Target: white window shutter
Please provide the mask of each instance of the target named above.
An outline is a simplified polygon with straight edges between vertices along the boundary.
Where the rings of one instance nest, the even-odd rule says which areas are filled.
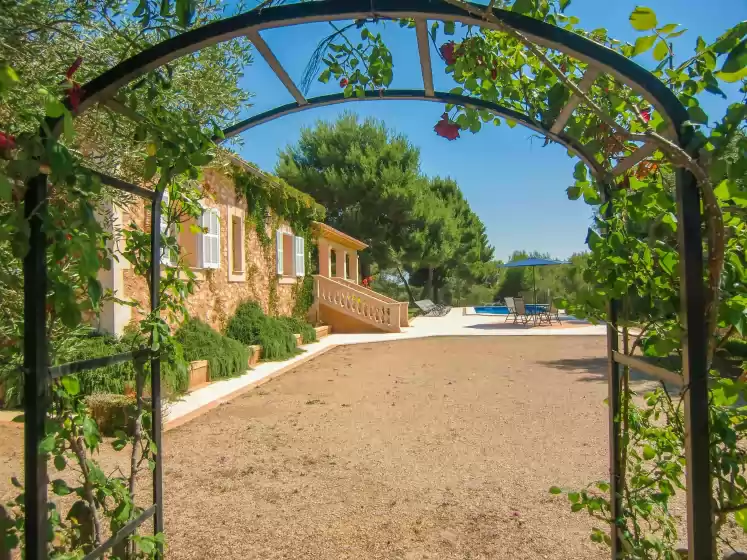
[[[168,208],[169,204],[169,200],[168,193],[164,193],[162,200],[162,207],[160,217],[159,229],[162,236],[164,237],[168,235],[167,227],[168,225],[168,218],[163,208],[164,207]],[[160,260],[162,264],[169,265],[173,264],[171,257],[171,251],[170,251],[163,247],[163,241],[162,239],[160,254]]]
[[[284,271],[283,260],[284,260],[283,249],[283,232],[280,230],[276,230],[276,249],[277,271],[277,275],[283,275]]]
[[[202,236],[202,267],[215,269],[220,268],[220,221],[217,209],[207,209],[202,213],[200,226],[204,229]]]
[[[297,277],[301,277],[305,275],[305,256],[304,247],[305,241],[303,237],[296,236],[295,239],[295,272]]]

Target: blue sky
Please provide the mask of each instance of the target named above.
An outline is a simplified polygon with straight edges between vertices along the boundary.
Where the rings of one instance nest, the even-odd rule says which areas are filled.
[[[244,145],[238,150],[242,156],[269,171],[275,167],[279,150],[297,140],[302,127],[311,126],[318,120],[333,120],[345,110],[384,120],[388,127],[406,135],[420,150],[422,171],[428,175],[452,176],[458,182],[473,209],[484,222],[498,258],[505,259],[514,249],[537,250],[562,258],[585,248],[584,241],[591,214],[589,207],[579,201],[568,201],[564,190],[572,183],[573,159],[568,158],[564,149],[558,146],[541,147],[543,141],[531,138],[531,132],[520,127],[485,127],[476,135],[464,131],[460,140],[450,142],[435,135],[433,128],[444,108],[435,103],[411,101],[378,101],[363,103],[349,103],[311,110],[277,119],[244,133]],[[614,38],[633,42],[637,35],[628,22],[628,16],[636,5],[645,5],[656,11],[659,23],[679,23],[688,30],[675,45],[683,57],[691,52],[698,34],[710,41],[734,24],[747,18],[747,0],[615,0],[572,0],[568,13],[579,17],[585,29],[606,27]],[[329,34],[329,25],[320,23],[265,31],[262,35],[293,79],[299,83],[309,57],[319,40]],[[395,75],[391,88],[422,88],[415,33],[390,23],[382,31],[394,57]],[[254,64],[247,69],[241,86],[256,94],[246,115],[254,114],[294,101],[264,61],[257,54]],[[445,75],[443,62],[433,54],[436,89],[451,89],[450,80]],[[314,83],[308,96],[339,92],[337,85]],[[704,103],[713,116],[724,105],[711,95]],[[652,60],[640,57],[639,64],[648,65]]]

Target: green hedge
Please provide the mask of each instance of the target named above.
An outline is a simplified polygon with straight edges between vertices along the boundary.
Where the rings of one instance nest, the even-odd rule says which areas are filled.
[[[229,337],[224,336],[202,321],[195,319],[189,319],[176,331],[175,336],[182,346],[186,361],[208,360],[211,380],[233,377],[243,374],[248,368],[248,350],[246,346]]]
[[[317,341],[316,331],[312,325],[305,321],[296,317],[279,317],[278,320],[286,324],[293,333],[302,335],[302,342],[305,344],[312,343]]]
[[[238,306],[235,313],[229,321],[226,330],[226,335],[246,345],[262,345],[262,357],[266,360],[282,360],[296,355],[298,351],[294,334],[301,334],[303,342],[312,342],[316,340],[316,332],[310,325],[296,318],[284,317],[267,317],[256,302],[244,302]]]
[[[121,339],[105,334],[93,332],[66,340],[65,351],[59,354],[54,365],[93,358],[98,358],[122,353],[132,350],[131,340],[126,336]],[[124,394],[128,386],[134,388],[135,382],[135,370],[131,361],[118,364],[110,365],[79,373],[77,377],[79,381],[82,395],[91,395],[103,393],[112,394]],[[177,396],[187,391],[189,379],[188,367],[184,360],[181,346],[175,345],[175,358],[173,362],[162,361],[161,376],[164,395],[168,398]],[[0,371],[0,381],[12,389],[6,393],[3,405],[6,409],[23,405],[22,376],[19,370]],[[147,376],[146,383],[149,388],[150,374],[150,361],[146,361],[145,372]]]

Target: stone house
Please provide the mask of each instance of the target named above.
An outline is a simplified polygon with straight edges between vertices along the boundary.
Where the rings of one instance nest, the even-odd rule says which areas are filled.
[[[198,225],[205,229],[204,234],[186,224],[177,235],[184,256],[198,279],[195,291],[187,298],[187,307],[191,317],[199,318],[218,330],[222,330],[238,305],[245,300],[257,301],[268,314],[291,315],[305,274],[306,250],[304,238],[296,235],[289,226],[270,214],[265,221],[265,231],[271,242],[262,244],[253,224],[247,221],[248,210],[246,201],[237,196],[232,179],[218,170],[208,168],[204,173],[204,197],[201,201],[203,212]],[[117,299],[141,301],[143,309],[147,307],[148,289],[145,279],[134,274],[126,260],[121,257],[114,261],[110,270],[101,270],[100,277],[103,288],[111,289]],[[136,308],[108,301],[103,307],[98,325],[100,329],[120,335],[129,323],[141,319]],[[112,227],[116,229],[134,223],[140,228],[148,230],[150,210],[145,202],[137,202],[125,209],[111,208],[114,218]],[[162,267],[168,267],[171,261],[170,255],[162,255]]]

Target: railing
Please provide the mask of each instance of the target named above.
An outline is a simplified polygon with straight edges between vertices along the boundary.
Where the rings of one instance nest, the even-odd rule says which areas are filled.
[[[400,305],[400,327],[409,327],[409,316],[408,312],[409,308],[409,303],[399,301],[377,292],[367,287],[358,284],[352,280],[337,277],[333,278],[357,289],[365,292],[382,301],[388,303]]]
[[[377,293],[370,290],[366,290],[349,281],[338,278],[331,278],[314,275],[315,285],[316,304],[326,304],[338,311],[384,330],[392,332],[400,332],[401,319],[400,318],[401,306],[400,302],[391,303],[383,300]]]

